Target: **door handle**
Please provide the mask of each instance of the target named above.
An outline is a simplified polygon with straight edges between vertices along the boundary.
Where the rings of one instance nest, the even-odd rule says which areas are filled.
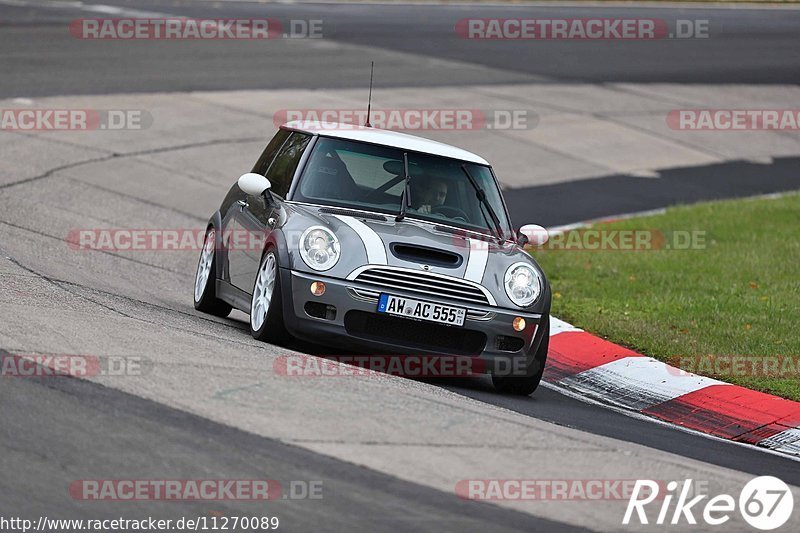
[[[236,203],[240,208],[243,212],[244,209],[249,207],[249,204],[244,200],[238,200]]]

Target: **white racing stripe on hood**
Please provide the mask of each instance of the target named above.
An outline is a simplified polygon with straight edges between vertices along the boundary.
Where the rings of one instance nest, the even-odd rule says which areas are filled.
[[[480,240],[472,239],[468,239],[469,243],[470,251],[465,271],[464,279],[480,283],[484,275],[488,260],[488,243]]]
[[[385,247],[383,241],[377,233],[367,225],[361,221],[353,217],[340,215],[332,215],[346,224],[356,232],[364,244],[366,251],[368,264],[388,265]]]

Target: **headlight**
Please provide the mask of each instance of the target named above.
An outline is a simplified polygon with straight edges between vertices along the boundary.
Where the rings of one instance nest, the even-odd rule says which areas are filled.
[[[336,264],[340,256],[340,245],[338,240],[334,234],[330,231],[321,226],[314,226],[305,230],[301,236],[299,247],[300,254],[303,260],[310,268],[320,271],[328,270]]]
[[[541,292],[542,286],[542,282],[539,275],[532,267],[525,263],[519,263],[512,264],[507,270],[504,277],[504,284],[506,292],[512,302],[521,307],[526,307],[532,304],[537,299]]]

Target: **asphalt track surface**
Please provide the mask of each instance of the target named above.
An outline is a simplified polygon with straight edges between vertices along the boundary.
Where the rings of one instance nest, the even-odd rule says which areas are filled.
[[[324,39],[368,48],[346,54],[321,48],[312,53],[288,40],[213,43],[128,42],[102,43],[73,39],[65,29],[64,22],[104,15],[67,7],[40,7],[34,2],[0,6],[0,48],[6,51],[0,97],[196,90],[364,87],[370,60],[376,60],[376,87],[504,83],[516,81],[565,82],[800,83],[800,40],[796,39],[800,11],[779,9],[671,8],[625,6],[621,7],[495,6],[464,5],[460,6],[295,4],[110,0],[101,4],[145,12],[192,17],[270,17],[287,26],[290,19],[322,19]],[[533,17],[544,18],[610,17],[663,19],[672,30],[676,20],[708,20],[709,39],[668,39],[648,41],[536,41],[481,41],[460,39],[453,29],[460,19]],[[464,68],[438,69],[424,61],[399,65],[388,52],[418,53],[425,57],[464,62]],[[479,65],[491,71],[474,70]]]
[[[800,158],[794,157],[776,158],[767,164],[743,161],[731,161],[719,164],[671,169],[660,171],[660,178],[656,180],[641,179],[627,175],[613,175],[546,185],[519,188],[507,195],[509,210],[513,220],[524,220],[530,205],[537,205],[537,219],[547,226],[562,225],[620,214],[633,213],[661,208],[666,206],[716,200],[724,198],[740,198],[796,190],[800,184],[798,173]]]
[[[455,20],[469,16],[524,16],[529,7],[433,7],[377,6],[225,4],[225,17],[264,16],[325,19],[326,38],[375,49],[355,51],[336,63],[322,51],[314,57],[287,44],[285,54],[259,53],[255,44],[239,43],[203,51],[194,46],[175,47],[166,55],[157,47],[90,47],[65,35],[63,22],[88,14],[78,9],[0,4],[0,43],[4,76],[0,84],[1,97],[225,89],[360,86],[364,62],[382,51],[403,51],[465,63],[463,67],[421,75],[405,63],[382,70],[377,87],[450,85],[475,81],[475,65],[497,69],[480,82],[661,81],[720,83],[797,83],[800,79],[800,12],[777,10],[672,9],[646,8],[647,17],[707,18],[723,30],[717,45],[695,48],[690,41],[653,43],[650,49],[614,43],[589,48],[583,43],[547,43],[543,47],[485,46],[471,48],[449,35]],[[90,505],[66,500],[63,488],[81,472],[91,472],[98,478],[157,478],[167,470],[172,478],[235,478],[320,479],[337,488],[322,501],[278,501],[274,512],[294,530],[392,530],[413,528],[439,531],[534,530],[568,529],[567,525],[492,505],[461,501],[452,495],[216,422],[109,387],[80,380],[5,380],[0,386],[0,465],[2,469],[0,515],[76,514],[94,518],[139,510],[131,505]],[[743,446],[712,440],[587,404],[542,387],[530,398],[502,397],[492,391],[487,380],[430,382],[435,386],[542,421],[659,450],[752,475],[773,475],[800,486],[800,469],[795,462]],[[722,178],[691,187],[698,173],[709,174],[709,169],[678,169],[657,183],[618,176],[532,188],[529,193],[546,202],[542,223],[555,224],[688,201],[796,189],[797,159],[774,161],[775,171],[757,188],[736,187],[737,175],[748,185],[746,163],[711,170]],[[69,278],[69,268],[41,277],[49,258],[26,248],[24,264],[12,262],[4,272],[27,277],[22,285],[3,283],[7,299],[12,291],[31,294],[69,292],[68,307],[95,306],[130,315],[154,313],[148,320],[175,323],[197,335],[213,335],[230,348],[253,349],[242,322],[210,320],[195,313],[185,302],[157,305],[137,300],[122,282],[119,296],[103,292],[106,283],[80,285],[62,281]],[[103,3],[191,17],[222,16],[208,3],[110,2]],[[147,504],[146,513],[166,517],[209,513],[209,505]],[[23,237],[29,220],[6,221],[4,238]],[[601,10],[584,7],[581,16],[630,14],[635,8]],[[225,501],[211,510],[231,514],[250,510]],[[537,8],[555,17],[574,15],[572,8]],[[43,242],[48,242],[46,223],[32,218]],[[323,348],[298,344],[291,347],[312,353],[327,353]],[[591,192],[585,201],[571,202],[579,191]],[[164,275],[175,276],[165,264]]]
[[[341,531],[353,528],[368,531],[390,531],[417,526],[443,531],[486,531],[495,528],[511,531],[549,531],[556,526],[565,530],[581,530],[554,522],[533,518],[522,513],[456,499],[449,494],[426,488],[269,439],[265,439],[133,396],[81,380],[53,380],[45,378],[38,381],[16,380],[1,387],[4,426],[15,429],[12,448],[5,447],[6,460],[16,457],[22,459],[16,466],[4,464],[3,515],[24,515],[25,508],[38,511],[46,509],[50,516],[76,517],[74,508],[60,506],[65,488],[73,481],[68,471],[88,461],[100,462],[106,450],[123,450],[119,461],[107,461],[97,475],[118,476],[122,468],[137,475],[137,479],[159,478],[166,469],[178,478],[195,479],[200,466],[206,479],[241,479],[314,480],[337,488],[324,495],[324,500],[278,501],[271,511],[291,531]],[[90,518],[114,518],[138,511],[164,519],[208,515],[208,503],[182,505],[180,509],[170,503],[122,503],[88,507]],[[211,505],[215,512],[233,516],[252,515],[252,503],[216,502]],[[45,458],[48,464],[71,465],[67,468],[42,470],[36,467],[36,458]],[[29,490],[18,490],[17,481],[23,480]],[[41,426],[47,427],[50,439],[39,433]],[[283,484],[283,494],[289,494],[290,486]]]

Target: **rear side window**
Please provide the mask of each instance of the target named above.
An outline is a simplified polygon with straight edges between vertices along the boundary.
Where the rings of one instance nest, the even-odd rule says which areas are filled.
[[[283,145],[273,163],[270,167],[266,176],[271,181],[271,188],[272,192],[281,197],[285,198],[290,186],[292,178],[302,155],[311,138],[310,136],[294,131]]]
[[[251,171],[265,176],[275,156],[286,140],[289,136],[290,132],[283,130],[279,130],[269,143]]]

